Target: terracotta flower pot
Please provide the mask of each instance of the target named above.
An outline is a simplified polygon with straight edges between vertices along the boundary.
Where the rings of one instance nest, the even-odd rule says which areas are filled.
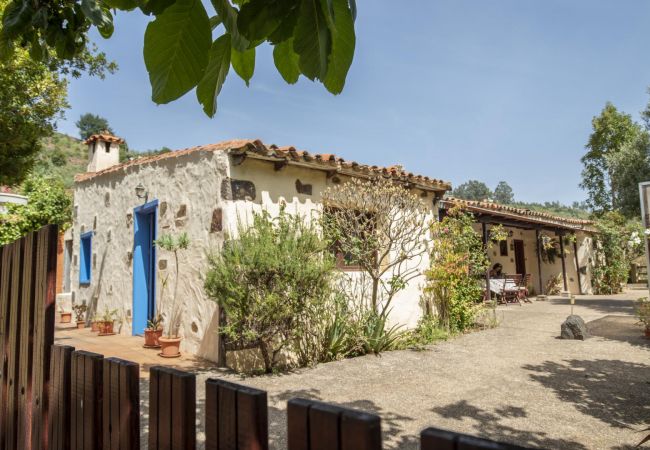
[[[98,321],[92,321],[91,324],[91,332],[96,332],[100,331],[100,322]]]
[[[85,327],[85,321],[77,321],[77,329],[84,329]]]
[[[72,312],[61,312],[60,315],[60,322],[63,323],[71,323],[72,316]]]
[[[159,338],[162,336],[162,329],[153,329],[147,328],[144,330],[144,334],[145,342],[144,347],[149,348],[160,348]]]
[[[179,349],[182,338],[179,337],[175,338],[162,337],[161,335],[158,340],[161,347],[161,353],[159,353],[160,356],[168,358],[172,358],[179,357],[180,353]]]
[[[99,335],[110,335],[114,334],[114,322],[112,321],[100,321],[99,324]]]

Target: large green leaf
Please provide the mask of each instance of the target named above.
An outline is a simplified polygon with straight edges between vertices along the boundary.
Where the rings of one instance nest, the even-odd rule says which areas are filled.
[[[239,13],[237,22],[239,30],[249,41],[261,41],[267,39],[285,20],[293,11],[297,3],[293,0],[252,0],[242,6]]]
[[[196,94],[199,101],[203,106],[203,109],[209,117],[213,117],[216,112],[217,106],[217,98],[220,92],[229,70],[231,57],[231,37],[228,32],[214,41],[209,53],[209,62],[204,75],[197,87]]]
[[[107,8],[98,0],[81,0],[81,9],[85,16],[96,26],[100,29],[105,29],[112,28],[112,16]]]
[[[178,98],[193,88],[201,79],[208,61],[208,54],[211,44],[211,31],[208,16],[200,0],[178,0],[147,26],[144,42],[144,58],[152,89],[152,100],[158,104],[167,103]]]
[[[302,0],[299,14],[294,33],[294,50],[299,56],[299,64],[301,72],[311,80],[318,79],[323,80],[327,72],[327,62],[330,49],[330,33],[327,26],[321,3],[328,0]]]
[[[273,52],[274,62],[278,71],[286,82],[290,84],[296,83],[300,75],[299,60],[299,56],[293,51],[293,39],[289,39],[276,45]]]
[[[231,36],[232,47],[240,51],[245,51],[249,46],[249,42],[239,31],[237,23],[238,17],[238,10],[232,6],[229,0],[211,0],[216,12],[222,19],[224,26]]]
[[[175,0],[136,0],[140,8],[145,14],[150,15],[152,14],[157,16],[161,14],[169,7],[174,4]]]
[[[332,37],[332,46],[329,58],[327,74],[323,82],[326,88],[333,94],[339,94],[343,89],[348,72],[353,60],[356,38],[355,39],[354,21],[351,10],[348,5],[348,0],[332,0],[332,6],[333,20],[330,26]]]
[[[138,5],[135,0],[104,0],[104,3],[110,7],[121,10],[131,10],[135,9]]]
[[[8,37],[14,37],[21,33],[23,28],[28,24],[32,17],[33,11],[31,4],[28,0],[14,0],[6,6],[2,15],[2,33]]]
[[[255,49],[254,47],[243,52],[240,52],[233,48],[231,52],[231,63],[236,73],[245,81],[248,87],[250,80],[254,74],[255,64]]]

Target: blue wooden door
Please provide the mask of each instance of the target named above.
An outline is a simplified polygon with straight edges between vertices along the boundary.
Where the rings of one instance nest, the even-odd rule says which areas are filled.
[[[143,335],[147,322],[155,315],[156,273],[156,255],[154,243],[156,236],[157,214],[156,216],[158,202],[156,200],[134,209],[134,240],[133,263],[133,308],[132,335]]]

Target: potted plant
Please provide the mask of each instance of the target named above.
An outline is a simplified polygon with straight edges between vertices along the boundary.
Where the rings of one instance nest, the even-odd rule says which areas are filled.
[[[177,304],[179,273],[179,251],[188,249],[189,243],[188,234],[184,232],[176,236],[168,234],[163,235],[155,241],[155,245],[161,249],[173,253],[175,261],[175,282],[173,294],[169,311],[169,320],[165,321],[166,325],[163,329],[162,337],[161,335],[158,340],[161,347],[160,356],[168,358],[180,357],[180,344],[182,339],[179,333],[181,323],[183,304]]]
[[[87,310],[87,306],[84,300],[81,304],[75,304],[72,308],[75,314],[75,318],[77,325],[77,329],[83,329],[85,326],[85,314]]]
[[[91,323],[91,332],[96,332],[100,331],[100,318],[97,314],[92,318]]]
[[[113,310],[105,309],[98,323],[99,325],[99,336],[104,336],[116,334],[114,332],[114,325],[115,319],[117,315],[117,310]]]
[[[147,322],[147,326],[144,331],[145,344],[144,345],[145,348],[160,348],[159,338],[162,336],[163,330],[163,319],[162,315],[158,314],[152,319]]]
[[[642,298],[638,299],[637,303],[636,314],[639,319],[639,324],[644,326],[646,338],[650,339],[650,302],[647,297]]]
[[[60,313],[60,323],[71,323],[72,317],[72,312],[68,312],[61,310]]]

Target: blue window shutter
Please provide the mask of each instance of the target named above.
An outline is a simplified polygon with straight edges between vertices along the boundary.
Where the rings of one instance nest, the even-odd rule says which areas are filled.
[[[80,244],[80,263],[79,280],[80,284],[89,284],[91,280],[91,273],[92,269],[91,265],[92,261],[92,238],[93,232],[89,232],[81,235]]]

